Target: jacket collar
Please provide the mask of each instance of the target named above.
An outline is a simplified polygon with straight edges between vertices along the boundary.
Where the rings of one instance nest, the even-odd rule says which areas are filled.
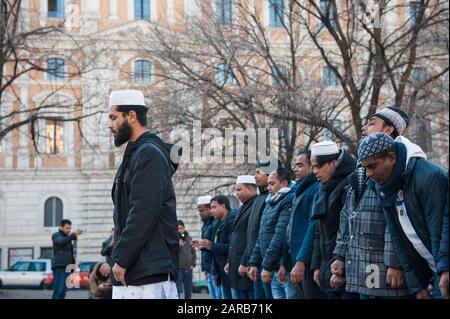
[[[314,173],[309,173],[305,178],[298,182],[298,183],[295,189],[296,195],[297,196],[298,196],[313,184],[317,181],[317,180]]]

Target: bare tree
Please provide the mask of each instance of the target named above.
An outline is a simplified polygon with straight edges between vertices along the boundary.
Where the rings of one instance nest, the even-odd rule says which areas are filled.
[[[230,5],[215,8],[207,1],[197,2],[196,14],[186,18],[186,28],[173,28],[152,24],[140,33],[142,52],[160,63],[162,71],[159,76],[169,93],[175,93],[180,107],[176,107],[179,122],[184,123],[189,120],[200,119],[206,125],[222,128],[224,124],[239,127],[276,127],[280,129],[279,156],[287,166],[291,163],[300,139],[305,136],[304,146],[326,133],[347,146],[352,153],[356,153],[362,125],[382,105],[394,105],[405,108],[413,118],[426,118],[447,111],[439,105],[421,108],[418,101],[427,101],[438,93],[429,89],[442,81],[448,73],[448,1],[419,1],[410,8],[407,1],[376,1],[371,7],[367,1],[268,1],[273,20],[268,23],[263,17],[262,1],[218,1]],[[425,79],[419,80],[421,68],[426,68],[430,74]],[[336,83],[327,83],[326,75],[336,76]],[[328,74],[319,74],[326,67]]]
[[[68,30],[66,20],[58,19],[44,26],[40,25],[38,20],[39,12],[33,12],[32,8],[28,7],[25,1],[17,0],[1,0],[0,5],[0,141],[13,131],[25,126],[37,152],[39,152],[37,145],[40,133],[38,128],[40,121],[52,120],[77,122],[77,126],[81,134],[81,120],[85,117],[93,115],[100,112],[95,104],[90,103],[90,97],[82,94],[78,88],[73,84],[73,80],[78,80],[95,66],[94,61],[98,53],[87,56],[83,50],[92,45],[87,35],[82,41],[73,33]],[[28,105],[28,101],[23,101],[19,91],[19,82],[45,87],[49,92],[46,96],[42,96],[36,105]],[[60,92],[71,92],[70,97],[61,98]],[[48,59],[55,56],[61,57],[50,63]],[[42,84],[44,77],[48,77],[48,83]],[[6,95],[12,97],[5,103]]]

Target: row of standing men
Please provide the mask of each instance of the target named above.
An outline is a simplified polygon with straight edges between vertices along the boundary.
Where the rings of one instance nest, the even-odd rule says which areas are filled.
[[[257,163],[254,175],[242,175],[237,178],[235,192],[242,205],[238,210],[230,208],[230,203],[226,195],[200,196],[197,201],[197,209],[203,223],[200,239],[192,240],[190,245],[201,250],[201,268],[207,279],[211,297],[215,299],[321,299],[448,298],[448,172],[441,167],[427,160],[421,148],[403,136],[409,124],[409,117],[397,107],[386,107],[374,115],[362,129],[364,139],[360,142],[357,161],[343,148],[339,149],[333,141],[325,141],[312,145],[310,150],[300,152],[295,161],[293,181],[288,169],[275,160]]]

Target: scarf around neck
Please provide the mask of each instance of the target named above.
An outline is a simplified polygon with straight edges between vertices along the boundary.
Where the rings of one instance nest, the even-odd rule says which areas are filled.
[[[407,155],[407,151],[405,145],[396,141],[395,143],[397,158],[393,170],[390,176],[384,184],[380,184],[376,183],[375,187],[380,198],[381,206],[385,208],[395,205],[395,201],[398,193],[400,189],[402,189],[408,175],[408,172],[405,172]]]

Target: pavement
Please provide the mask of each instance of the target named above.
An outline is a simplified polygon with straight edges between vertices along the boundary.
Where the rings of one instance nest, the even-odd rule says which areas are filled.
[[[52,294],[52,290],[25,289],[0,289],[0,299],[51,299]],[[88,299],[88,290],[76,289],[72,290],[69,290],[66,295],[66,299]],[[194,293],[192,299],[210,299],[209,294],[201,293]]]

